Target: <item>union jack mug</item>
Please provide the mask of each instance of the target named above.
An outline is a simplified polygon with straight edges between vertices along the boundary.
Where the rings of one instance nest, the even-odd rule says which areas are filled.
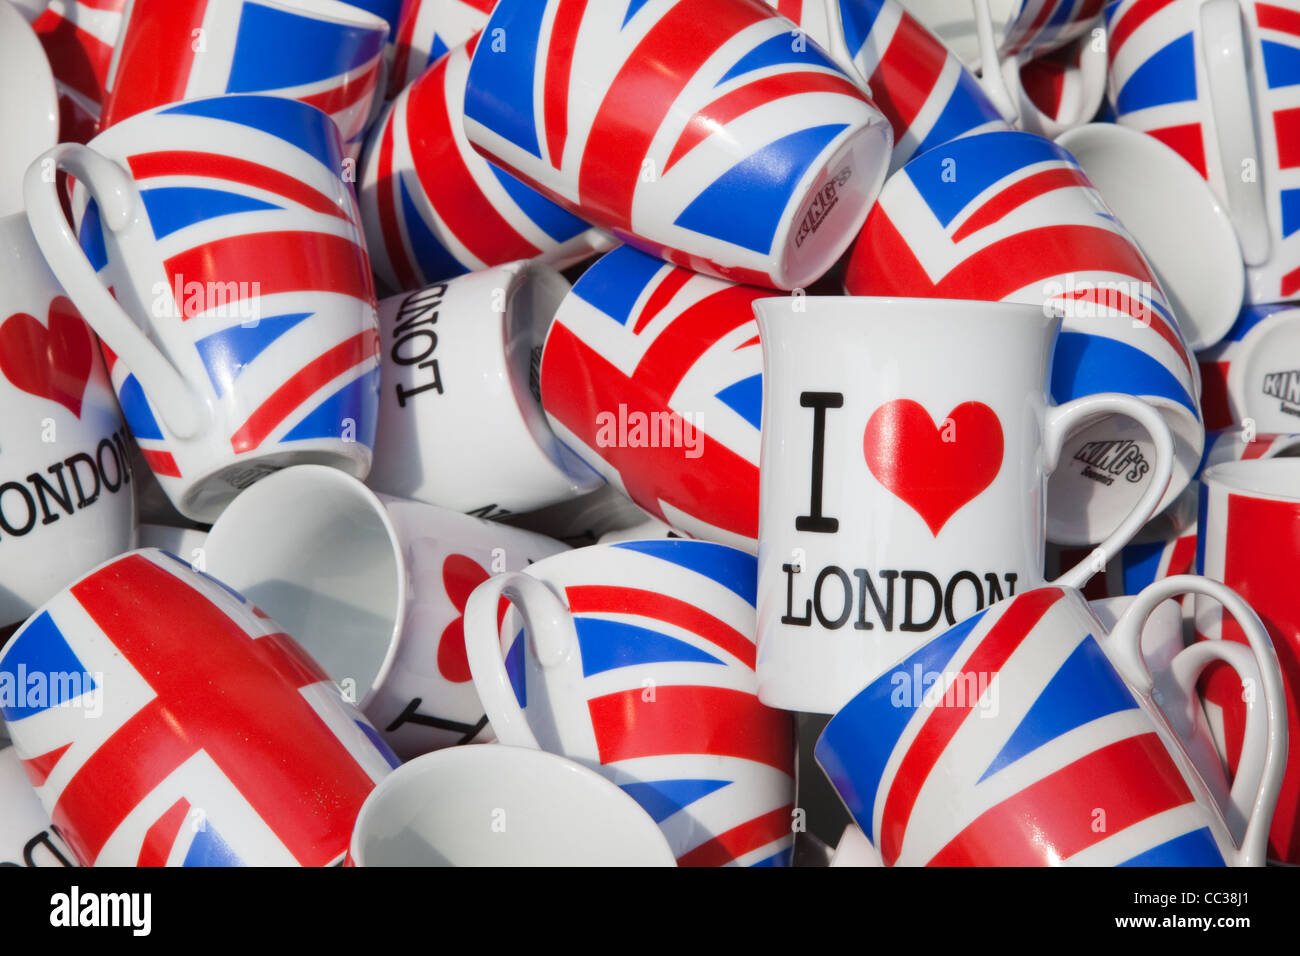
[[[1085,582],[1149,520],[1164,493],[1172,468],[1173,444],[1160,413],[1140,399],[1117,393],[1088,395],[1057,406],[1048,399],[1047,383],[1061,319],[1029,304],[892,298],[798,297],[756,301],[764,362],[762,455],[760,471],[758,649],[759,697],[768,705],[802,712],[833,713],[897,659],[976,611],[1043,583],[1047,476],[1061,462],[1061,448],[1079,424],[1105,416],[1130,416],[1150,431],[1156,446],[1145,491],[1109,537],[1058,580],[1074,587]]]
[[[1300,220],[1296,214],[1300,182],[1300,11],[1294,3],[1257,0],[1194,0],[1154,3],[1143,0],[1118,0],[1106,7],[1110,52],[1109,96],[1118,122],[1151,135],[1178,151],[1201,175],[1227,207],[1235,225],[1247,268],[1246,301],[1255,304],[1283,302],[1300,294]]]
[[[1300,462],[1290,459],[1227,462],[1207,469],[1201,478],[1197,571],[1239,591],[1259,614],[1281,662],[1289,742],[1286,770],[1269,839],[1269,858],[1291,864],[1300,863],[1300,602],[1296,602],[1295,573],[1298,549],[1295,529],[1300,521]],[[1204,691],[1211,726],[1230,773],[1248,776],[1263,758],[1250,736],[1250,708],[1259,691],[1221,666],[1206,676]],[[1196,634],[1210,646],[1228,643],[1247,644],[1258,652],[1259,640],[1254,632],[1198,596],[1196,604]]]
[[[614,245],[608,238],[476,153],[463,131],[465,90],[474,38],[445,55],[397,97],[371,133],[362,165],[359,196],[369,249],[380,283],[392,291],[411,291],[462,274],[513,261],[543,257],[561,267],[589,256],[595,249]]]
[[[681,0],[573,5],[557,0],[500,0],[471,61],[464,103],[465,130],[471,143],[489,159],[575,214],[626,241],[679,265],[735,281],[787,289],[806,286],[825,274],[845,250],[877,193],[889,166],[893,136],[887,121],[841,68],[792,24],[760,0]]]
[[[755,564],[752,555],[707,541],[645,540],[582,548],[541,561],[519,573],[498,575],[475,590],[465,610],[465,638],[471,673],[499,742],[546,750],[573,759],[616,783],[660,825],[680,866],[789,865],[793,842],[794,752],[791,715],[762,706],[757,697],[754,663]],[[499,610],[502,597],[514,606],[503,618]]]
[[[145,459],[179,512],[207,524],[244,488],[277,468],[300,462],[326,463],[362,477],[370,468],[378,403],[379,345],[375,295],[351,186],[342,179],[342,146],[336,125],[322,111],[294,100],[259,96],[223,96],[155,108],[114,125],[86,146],[63,143],[30,166],[25,181],[28,220],[51,269],[101,338],[114,389]],[[53,169],[67,170],[78,180],[72,203],[81,244],[66,222],[55,188]]]
[[[560,440],[647,513],[686,534],[754,552],[757,548],[762,360],[752,303],[777,294],[767,289],[737,285],[670,264],[626,245],[597,260],[579,279],[554,316],[540,360],[540,400],[553,429]]]
[[[381,74],[382,52],[390,27],[383,19],[357,6],[335,0],[130,0],[126,8],[108,85],[100,128],[104,130],[127,118],[165,104],[226,94],[257,94],[285,96],[321,109],[338,124],[346,149],[354,159],[358,154]]]
[[[389,744],[403,759],[450,745],[493,739],[466,660],[464,615],[471,592],[495,573],[520,570],[532,562],[569,549],[543,536],[420,502],[377,495],[359,481],[335,469],[306,464],[272,475],[242,493],[218,518],[199,550],[203,568],[257,602],[299,637],[304,647],[376,726]]]
[[[816,745],[816,757],[885,865],[1261,866],[1285,760],[1286,714],[1277,660],[1259,619],[1236,593],[1213,581],[1184,575],[1160,582],[1139,594],[1108,634],[1074,589],[1048,586],[1031,590],[974,615],[930,641],[870,684],[832,719]],[[1251,736],[1264,758],[1241,775],[1251,813],[1238,842],[1169,719],[1140,645],[1145,621],[1167,598],[1189,592],[1217,599],[1253,635],[1263,692],[1252,703]],[[1197,677],[1216,661],[1234,665],[1241,657],[1200,643],[1179,652],[1160,676],[1180,687],[1179,702],[1193,695]]]
[[[356,815],[371,790],[398,762],[370,725],[290,636],[246,599],[164,551],[141,550],[116,557],[62,591],[19,630],[0,653],[0,713],[42,805],[82,865],[150,866],[173,865],[326,865],[343,860]]]
[[[917,157],[887,181],[850,256],[844,282],[851,295],[965,299],[1029,303],[1064,316],[1051,365],[1050,394],[1058,404],[1103,391],[1138,396],[1159,410],[1176,442],[1174,475],[1159,506],[1167,508],[1190,483],[1203,447],[1197,370],[1162,286],[1139,247],[1069,152],[1047,139],[1019,131],[996,131],[962,137]],[[1107,538],[1146,492],[1152,448],[1147,432],[1134,422],[1114,417],[1082,425],[1071,437],[1051,484],[1048,513],[1048,539],[1060,544],[1090,545]],[[1109,442],[1125,442],[1138,450],[1144,464],[1130,482],[1090,473],[1087,452]]]

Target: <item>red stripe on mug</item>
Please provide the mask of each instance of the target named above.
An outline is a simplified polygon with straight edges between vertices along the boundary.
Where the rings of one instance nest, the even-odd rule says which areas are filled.
[[[921,790],[941,755],[978,703],[977,699],[964,700],[931,708],[901,761],[884,803],[880,834],[880,850],[883,862],[892,866],[900,854],[912,810]],[[994,680],[1000,669],[1053,605],[1065,596],[1060,588],[1042,588],[1021,596],[1005,607],[1000,617],[967,658],[953,683],[960,687],[967,674]]]
[[[755,818],[737,826],[683,854],[677,861],[679,867],[715,867],[722,866],[754,850],[774,842],[792,834],[793,807],[788,805]]]

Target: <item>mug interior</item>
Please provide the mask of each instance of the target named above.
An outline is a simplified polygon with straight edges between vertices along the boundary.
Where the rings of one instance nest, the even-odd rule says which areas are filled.
[[[361,866],[672,865],[673,859],[664,838],[650,817],[628,796],[591,770],[546,752],[491,744],[476,747],[450,748],[414,759],[383,780],[360,810],[353,837],[351,857]]]
[[[316,660],[332,679],[355,681],[358,699],[362,702],[393,658],[405,597],[401,547],[382,502],[360,482],[330,467],[310,465],[287,469],[257,482],[232,502],[213,527],[204,546],[206,570],[265,611]]]
[[[1149,135],[1114,124],[1090,124],[1063,134],[1057,142],[1071,153],[1122,224],[1132,233],[1169,299],[1180,329],[1192,350],[1206,349],[1226,335],[1238,316],[1245,290],[1244,269],[1237,267],[1242,255],[1227,211],[1197,172],[1178,154]]]

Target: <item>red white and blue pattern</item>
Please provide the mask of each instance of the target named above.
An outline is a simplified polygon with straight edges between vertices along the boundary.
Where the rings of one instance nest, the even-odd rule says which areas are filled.
[[[496,7],[471,65],[465,100],[465,130],[477,150],[574,213],[671,262],[734,281],[776,286],[771,259],[782,255],[796,199],[816,191],[807,181],[850,141],[886,124],[856,84],[821,50],[760,0],[618,0],[614,2],[502,0]],[[846,161],[854,186],[867,200],[828,206],[815,241],[833,246],[859,221],[886,168],[870,147]],[[736,143],[764,144],[747,156],[736,156]]]
[[[1195,438],[1194,455],[1201,452],[1198,381],[1190,353],[1158,282],[1135,243],[1068,152],[1044,138],[1021,132],[993,132],[964,137],[916,158],[887,182],[850,257],[845,283],[850,294],[971,299],[1022,302],[1061,310],[1065,317],[1055,350],[1050,391],[1057,404],[1103,391],[1138,395],[1172,416],[1174,432]]]
[[[583,233],[589,226],[483,158],[471,146],[463,130],[462,102],[474,41],[446,55],[396,99],[371,136],[363,163],[360,195],[368,245],[379,280],[394,291],[411,291],[461,274],[517,260],[534,258]]]
[[[886,865],[952,865],[1224,866],[1209,810],[1200,805],[1151,721],[1089,630],[1097,622],[1078,611],[1063,589],[1047,586],[996,604],[938,637],[867,688],[832,719],[816,746],[815,756]]]
[[[259,93],[295,99],[322,110],[337,122],[346,144],[359,150],[380,76],[387,25],[357,9],[352,23],[278,3],[253,0],[128,0],[120,49],[114,59],[103,121],[104,128],[135,114],[169,103],[227,93]]]
[[[1247,19],[1253,12],[1255,29],[1247,34],[1258,39],[1258,55],[1255,62],[1257,127],[1262,153],[1261,162],[1272,245],[1268,264],[1248,268],[1248,301],[1261,303],[1295,299],[1300,293],[1300,4],[1294,0],[1280,0],[1276,3],[1246,3]]]
[[[1110,96],[1118,122],[1148,133],[1175,149],[1205,177],[1219,197],[1226,200],[1226,178],[1243,175],[1242,171],[1223,168],[1216,125],[1207,91],[1209,80],[1203,57],[1204,38],[1196,16],[1199,6],[1170,0],[1125,0],[1107,7],[1111,64]],[[1256,173],[1263,185],[1271,246],[1267,262],[1248,268],[1248,300],[1256,303],[1277,302],[1300,295],[1300,5],[1291,0],[1242,3],[1247,60],[1251,62],[1253,103],[1240,105],[1243,110],[1253,109],[1262,152]]]
[[[541,364],[541,402],[556,435],[587,463],[649,513],[685,534],[756,552],[758,532],[760,430],[762,398],[762,354],[752,302],[775,293],[692,273],[624,245],[605,255],[581,277],[562,304],[548,334]]]
[[[566,747],[564,755],[602,772],[637,801],[661,827],[681,866],[789,866],[793,844],[794,748],[790,713],[762,706],[757,699],[755,631],[756,561],[751,555],[706,542],[655,540],[610,545],[600,564],[587,565],[580,584],[556,581],[572,614],[579,646],[590,733],[582,747]],[[538,708],[534,683],[546,680],[530,653],[516,613],[512,609],[504,624],[507,672],[525,715]],[[689,603],[672,595],[696,595]]]
[[[234,454],[266,452],[273,446],[340,438],[342,423],[351,419],[357,443],[372,449],[378,409],[379,343],[374,290],[351,189],[341,180],[342,156],[338,130],[322,112],[292,100],[250,96],[191,101],[162,109],[145,124],[130,124],[127,155],[113,156],[132,173],[156,240],[154,300],[134,304],[152,316],[164,339],[185,342],[184,354],[171,354],[194,391],[221,413]],[[189,462],[161,428],[157,414],[134,375],[105,347],[105,358],[126,419],[150,467],[163,482],[211,466],[208,460]],[[102,227],[97,206],[79,185],[74,195],[81,245],[94,268],[111,287],[121,268]],[[116,128],[101,134],[96,145],[111,155]],[[183,148],[187,143],[221,142],[223,151]],[[312,174],[289,176],[283,169],[303,170],[305,162]],[[203,297],[187,294],[196,284]]]
[[[389,76],[388,98],[392,99],[422,75],[428,67],[449,51],[467,42],[486,25],[497,0],[404,0],[396,33],[394,57]]]
[[[1017,14],[1009,24],[999,51],[1003,57],[1025,57],[1029,55],[1037,55],[1067,44],[1091,28],[1094,21],[1101,16],[1106,0],[1022,0]]]
[[[894,133],[893,169],[899,168],[913,156],[969,133],[1007,127],[1002,117],[960,61],[896,0],[838,0],[841,28],[848,53],[871,88],[874,105],[888,118]]]
[[[0,669],[12,682],[24,675],[72,675],[76,682],[51,683],[49,695],[15,699],[2,710],[9,733],[42,802],[83,865],[327,865],[343,859],[357,811],[371,789],[398,762],[373,729],[291,637],[235,593],[171,555],[156,550],[126,554],[64,591],[26,624],[5,649]],[[92,693],[103,713],[92,721],[76,708],[90,706]]]
[[[1251,495],[1212,480],[1200,483],[1196,572],[1236,590],[1261,619],[1276,650],[1286,692],[1288,748],[1287,764],[1270,830],[1268,857],[1293,864],[1300,863],[1300,731],[1300,656],[1296,655],[1300,621],[1295,595],[1296,542],[1290,530],[1300,525],[1300,509],[1293,498]],[[1201,680],[1206,713],[1230,774],[1235,774],[1242,759],[1247,711],[1241,679],[1230,667],[1216,663]],[[1242,626],[1217,603],[1197,599],[1195,624],[1198,638],[1228,640],[1250,645]]]
[[[88,142],[97,131],[112,59],[123,20],[123,9],[128,0],[50,0],[48,6],[32,24],[49,59],[59,91],[60,125],[60,142]]]

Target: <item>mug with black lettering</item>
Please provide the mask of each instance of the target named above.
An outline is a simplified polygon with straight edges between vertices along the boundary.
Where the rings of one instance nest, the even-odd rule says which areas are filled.
[[[93,334],[46,265],[24,215],[0,218],[0,601],[0,627],[20,622],[72,580],[133,544],[135,516],[131,472],[127,458],[128,436]]]
[[[556,270],[539,262],[516,262],[443,281],[381,302],[382,385],[373,463],[366,483],[376,491],[483,516],[525,512],[584,494],[601,486],[605,480],[564,445],[551,430],[541,405],[538,367],[547,330],[570,286]]]
[[[1108,415],[1128,415],[1150,431],[1155,446],[1152,479],[1135,507],[1093,554],[1062,575],[1058,582],[1076,587],[1087,581],[1154,513],[1172,473],[1173,441],[1160,413],[1141,399],[1111,392],[1088,396],[1057,406],[1048,400],[1047,383],[1061,318],[1035,305],[946,300],[835,297],[796,297],[755,302],[764,354],[763,444],[760,465],[758,656],[759,697],[767,705],[812,713],[834,713],[863,687],[932,636],[988,605],[1044,583],[1047,479],[1071,430]]]

